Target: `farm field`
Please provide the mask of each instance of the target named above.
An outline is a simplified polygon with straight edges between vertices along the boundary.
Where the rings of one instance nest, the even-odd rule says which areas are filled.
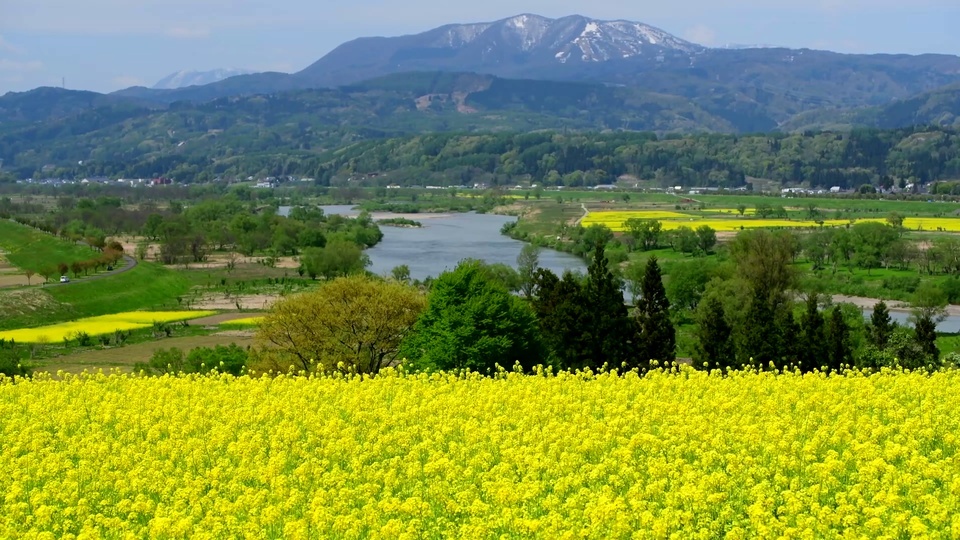
[[[71,339],[81,331],[91,336],[109,334],[114,332],[149,328],[155,322],[176,322],[209,316],[215,313],[211,311],[187,311],[165,312],[137,311],[80,319],[73,321],[46,326],[0,332],[0,339],[22,343],[44,343],[57,342],[67,339]]]
[[[603,225],[616,232],[626,231],[625,223],[629,218],[661,220],[664,230],[673,230],[683,226],[694,228],[705,225],[717,231],[727,232],[758,228],[795,228],[844,227],[856,222],[887,222],[882,218],[840,219],[825,219],[819,222],[807,219],[767,219],[752,217],[731,216],[730,218],[713,218],[703,213],[692,212],[686,213],[651,210],[593,211],[581,221],[581,225],[586,226],[597,224]],[[921,232],[960,232],[960,217],[951,218],[943,217],[908,217],[903,220],[903,226],[906,230]]]
[[[0,464],[7,473],[0,477],[0,537],[88,537],[221,538],[253,535],[271,538],[476,538],[499,537],[582,538],[894,537],[955,537],[960,534],[959,373],[852,375],[742,373],[726,378],[684,369],[680,374],[655,373],[643,380],[633,375],[475,376],[386,374],[374,379],[312,377],[242,378],[201,376],[145,378],[114,374],[0,383]]]
[[[36,373],[45,372],[55,374],[60,371],[67,373],[79,374],[85,371],[93,372],[99,370],[118,370],[126,372],[132,371],[137,363],[148,363],[155,351],[175,347],[187,351],[194,348],[236,344],[244,348],[253,344],[253,337],[212,334],[212,335],[177,337],[111,348],[90,350],[34,362],[34,369]]]

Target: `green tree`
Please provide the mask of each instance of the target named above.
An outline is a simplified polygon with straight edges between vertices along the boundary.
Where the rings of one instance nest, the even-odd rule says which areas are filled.
[[[840,306],[834,306],[830,313],[826,335],[827,347],[827,367],[835,372],[839,372],[846,366],[852,364],[852,352],[850,344],[850,330],[845,320]]]
[[[536,316],[527,304],[490,278],[479,261],[463,261],[455,270],[442,273],[434,283],[428,299],[428,305],[411,332],[403,341],[400,352],[415,368],[423,370],[454,370],[467,369],[480,372],[492,370],[498,365],[508,370],[518,361],[526,371],[541,363],[543,358]]]
[[[525,298],[532,298],[536,282],[536,275],[539,264],[540,248],[533,244],[525,244],[517,258],[520,291],[522,292]]]
[[[731,245],[731,254],[736,264],[738,278],[744,283],[748,300],[743,318],[737,332],[737,347],[742,363],[752,362],[756,367],[765,367],[771,363],[783,366],[788,340],[795,339],[784,326],[788,322],[792,326],[792,314],[788,318],[787,313],[790,309],[787,293],[796,283],[796,272],[792,264],[796,245],[794,237],[788,233],[774,233],[764,230],[741,232]]]
[[[637,306],[637,317],[640,329],[639,336],[640,363],[656,360],[662,365],[675,361],[676,339],[676,331],[670,318],[670,304],[663,285],[661,271],[656,257],[652,257],[647,261],[643,283],[641,289],[642,295]]]
[[[826,337],[826,323],[823,316],[819,311],[817,294],[809,294],[806,303],[806,308],[801,319],[800,328],[800,333],[798,337],[798,366],[802,372],[809,372],[828,364],[828,353]]]
[[[259,326],[257,334],[258,345],[280,353],[308,372],[316,366],[327,371],[335,370],[369,374],[374,374],[398,360],[397,351],[424,308],[426,301],[420,291],[403,284],[360,275],[338,278],[310,292],[285,298],[274,305]]]
[[[895,325],[893,322],[886,304],[882,300],[874,306],[871,316],[868,338],[870,343],[879,349],[885,348],[894,329]]]
[[[722,301],[714,295],[709,295],[698,305],[695,319],[696,323],[694,331],[696,341],[694,357],[694,366],[703,369],[728,369],[737,366],[732,337],[732,328],[727,319]]]
[[[332,241],[322,248],[310,248],[305,250],[299,259],[307,274],[313,279],[319,276],[325,279],[332,279],[361,272],[370,264],[369,258],[364,254],[359,246],[351,241],[337,239]]]
[[[591,263],[588,268],[588,273],[584,289],[584,298],[588,311],[586,331],[590,334],[593,361],[597,367],[607,364],[611,369],[617,369],[625,364],[628,369],[645,366],[638,364],[637,351],[638,326],[630,316],[621,291],[621,284],[608,268],[608,263],[603,246],[597,246]]]
[[[550,356],[550,364],[560,369],[578,370],[596,366],[591,343],[592,337],[588,327],[590,321],[583,283],[570,272],[565,272],[561,279],[548,269],[538,269],[536,277],[536,284],[532,304],[537,317],[542,337]]]
[[[717,240],[716,231],[708,225],[701,225],[696,229],[697,241],[697,246],[700,252],[705,255],[710,253],[716,244]]]
[[[687,254],[692,254],[697,251],[699,243],[699,239],[695,231],[689,227],[685,226],[680,226],[672,233],[672,246],[674,250]]]
[[[662,224],[660,221],[651,219],[631,218],[624,222],[627,233],[638,242],[642,251],[649,251],[658,247],[662,230]]]
[[[405,283],[409,282],[411,278],[411,274],[409,266],[404,264],[405,265],[399,265],[395,267],[391,270],[391,277],[396,281],[401,283]]]
[[[696,262],[675,263],[669,267],[669,279],[666,286],[668,298],[675,309],[686,310],[696,310],[706,289],[707,285],[720,270],[717,264],[705,260]]]

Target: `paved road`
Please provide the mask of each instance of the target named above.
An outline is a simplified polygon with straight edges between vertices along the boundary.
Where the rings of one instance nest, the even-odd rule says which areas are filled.
[[[123,257],[126,263],[124,266],[116,268],[114,270],[82,278],[78,278],[76,282],[72,280],[67,283],[62,283],[56,282],[42,285],[45,287],[60,286],[69,285],[80,282],[87,282],[93,280],[101,279],[129,271],[136,267],[138,265],[138,261],[133,257],[125,254]]]

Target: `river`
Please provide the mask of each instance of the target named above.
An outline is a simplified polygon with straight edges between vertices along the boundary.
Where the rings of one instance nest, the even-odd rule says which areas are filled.
[[[412,278],[422,280],[428,277],[435,277],[444,271],[453,269],[462,260],[468,258],[480,259],[490,263],[503,263],[516,268],[516,259],[525,243],[500,234],[503,224],[516,221],[516,217],[487,214],[465,213],[404,215],[423,224],[420,228],[381,226],[384,236],[381,242],[366,251],[371,261],[370,271],[380,275],[388,275],[395,266],[408,265]],[[586,273],[586,264],[580,259],[570,254],[550,249],[541,249],[539,262],[541,267],[551,270],[559,275],[568,270]],[[320,206],[327,215],[336,214],[354,216],[360,212],[350,205]],[[398,216],[396,214],[375,213],[375,220]],[[289,215],[289,207],[281,207],[279,214]]]

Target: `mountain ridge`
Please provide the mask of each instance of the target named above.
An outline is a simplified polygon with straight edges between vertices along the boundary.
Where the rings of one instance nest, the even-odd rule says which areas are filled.
[[[200,86],[217,82],[234,76],[254,74],[254,71],[240,68],[221,68],[217,69],[204,71],[188,70],[182,70],[171,74],[161,79],[150,88],[157,90],[172,90],[194,86]]]

